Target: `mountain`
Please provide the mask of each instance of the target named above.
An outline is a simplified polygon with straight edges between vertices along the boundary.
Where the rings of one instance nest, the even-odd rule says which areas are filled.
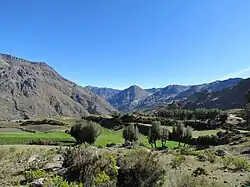
[[[224,89],[220,91],[214,92],[202,91],[204,92],[194,94],[190,96],[184,101],[183,102],[185,107],[188,108],[198,108],[202,107],[209,108],[218,108],[223,109],[240,108],[244,107],[245,101],[245,96],[246,92],[250,89],[250,78],[241,81],[237,84],[232,87]]]
[[[192,95],[192,94],[201,92],[205,91],[212,92],[220,91],[226,88],[230,88],[234,86],[239,83],[239,82],[244,79],[238,78],[231,78],[226,80],[220,81],[214,81],[214,82],[197,85],[194,85],[192,86],[187,90],[179,94],[175,99],[183,99],[187,97]]]
[[[39,116],[54,116],[58,115],[73,116],[92,114],[109,114],[114,111],[116,111],[105,99],[92,93],[89,89],[82,87],[64,78],[60,75],[52,68],[45,63],[37,62],[32,62],[12,56],[4,54],[0,54],[0,119],[15,119],[22,118],[26,116],[32,117]]]
[[[137,109],[141,109],[148,108],[159,105],[163,104],[167,101],[171,100],[172,99],[179,94],[187,90],[191,86],[175,85],[170,85],[153,94],[147,97],[138,104]]]
[[[164,88],[148,88],[150,89],[146,89],[144,90],[150,94],[153,94],[163,89]]]
[[[143,89],[135,85],[134,85],[120,92],[109,99],[109,102],[116,108],[121,111],[130,111],[134,109],[142,99],[144,99],[150,94]]]
[[[233,79],[229,79],[221,81],[216,81],[209,83],[204,84],[187,86],[179,85],[172,85],[168,86],[161,90],[149,96],[143,100],[138,104],[137,109],[142,109],[149,108],[160,105],[163,105],[174,100],[182,100],[196,93],[203,92],[203,91],[212,92],[223,90],[223,89],[232,87],[238,84],[242,79],[240,78],[235,78]]]
[[[90,86],[86,86],[86,88],[87,88],[93,92],[94,93],[98,95],[103,97],[108,100],[109,99],[120,92],[121,90],[109,88],[102,88]]]

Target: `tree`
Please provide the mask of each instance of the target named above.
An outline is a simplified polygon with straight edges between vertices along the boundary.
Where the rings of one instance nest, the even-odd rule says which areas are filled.
[[[131,125],[124,126],[123,133],[123,137],[125,140],[126,141],[131,141],[129,142],[136,141],[139,139],[138,134],[138,130],[137,126],[133,125],[135,124],[129,124]]]
[[[162,128],[161,133],[161,137],[162,147],[166,147],[166,143],[169,137],[169,131],[167,127],[160,127]]]
[[[161,122],[159,121],[154,121],[152,124],[150,129],[149,130],[148,138],[149,142],[152,146],[152,148],[154,144],[154,148],[157,148],[156,142],[161,139],[161,133],[162,135],[161,130],[162,130],[161,127]]]
[[[187,126],[184,131],[184,135],[183,140],[184,138],[185,143],[189,143],[189,141],[190,141],[192,137],[192,133],[193,129],[189,126]]]
[[[86,143],[93,144],[96,140],[97,138],[100,134],[100,125],[97,123],[92,122],[83,120],[82,120],[80,121],[79,121],[74,125],[71,127],[70,134],[73,138],[74,137],[78,144]]]
[[[174,125],[172,131],[172,135],[178,142],[179,140],[179,145],[180,147],[180,142],[183,138],[184,137],[185,127],[183,123],[182,122],[178,122],[175,126]]]

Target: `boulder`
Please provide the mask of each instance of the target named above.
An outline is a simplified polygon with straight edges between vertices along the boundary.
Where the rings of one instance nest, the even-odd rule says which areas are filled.
[[[228,152],[224,150],[216,150],[215,154],[218,156],[224,156],[229,155],[229,152]]]
[[[30,184],[29,187],[43,187],[43,186],[45,179],[46,178],[41,178],[37,179]]]

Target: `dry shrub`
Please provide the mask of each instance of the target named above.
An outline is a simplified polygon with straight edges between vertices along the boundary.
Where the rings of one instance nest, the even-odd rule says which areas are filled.
[[[178,172],[174,172],[169,174],[167,187],[228,187],[225,184],[214,181],[208,180],[204,177],[202,176],[196,177],[192,175],[184,175]]]
[[[118,181],[117,186],[122,187],[132,186],[145,187],[156,187],[163,186],[165,182],[165,176],[166,172],[162,165],[160,163],[158,159],[158,155],[157,154],[144,149],[136,149],[129,152],[129,153],[122,156],[118,159],[118,162],[120,169],[119,168]]]

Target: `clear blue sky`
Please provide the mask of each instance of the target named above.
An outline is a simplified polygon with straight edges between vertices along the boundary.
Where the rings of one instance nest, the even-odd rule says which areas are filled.
[[[46,62],[65,77],[83,86],[90,85],[106,87],[123,88],[136,84],[144,88],[155,87],[163,87],[169,84],[194,84],[232,77],[250,77],[250,0],[244,0],[120,0],[1,0],[0,4],[1,8],[0,13],[0,53],[7,53],[30,60]]]

